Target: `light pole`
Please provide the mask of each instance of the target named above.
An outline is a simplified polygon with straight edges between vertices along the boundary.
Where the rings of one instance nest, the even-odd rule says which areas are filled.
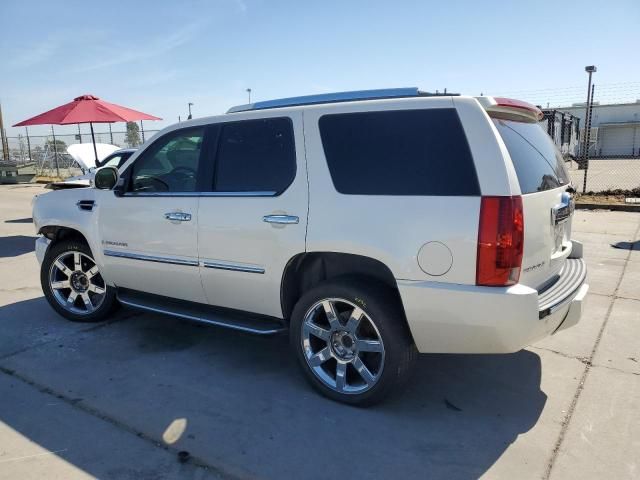
[[[246,91],[248,94],[248,103],[251,103],[251,94],[252,90],[251,88],[247,88]]]
[[[585,111],[585,123],[584,127],[585,131],[583,147],[583,156],[581,168],[584,169],[583,186],[583,193],[586,193],[587,180],[589,145],[590,140],[591,120],[592,104],[593,100],[592,95],[593,92],[592,87],[592,74],[597,71],[597,67],[594,64],[589,66],[585,66],[585,70],[588,74],[588,80],[587,99]]]
[[[189,112],[187,120],[188,118],[188,120],[192,119],[191,106],[195,105],[191,102],[189,102],[188,105],[188,112]]]

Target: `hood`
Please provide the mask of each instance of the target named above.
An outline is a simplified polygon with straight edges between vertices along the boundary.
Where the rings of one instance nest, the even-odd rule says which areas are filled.
[[[67,149],[68,154],[79,164],[82,169],[96,168],[95,155],[92,143],[83,143],[81,144],[73,144],[68,146]],[[99,143],[95,144],[98,157],[98,160],[102,160],[112,153],[121,148],[114,145]]]
[[[52,190],[56,190],[78,188],[87,188],[91,186],[91,179],[75,178],[77,179],[68,179],[64,181],[57,182],[53,182],[46,185],[45,188]]]

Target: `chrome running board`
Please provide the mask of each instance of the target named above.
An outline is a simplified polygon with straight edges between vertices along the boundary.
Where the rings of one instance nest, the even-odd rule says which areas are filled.
[[[285,322],[277,318],[214,307],[208,305],[178,300],[126,289],[118,289],[117,296],[120,303],[126,306],[145,311],[164,314],[201,323],[223,327],[259,335],[272,335],[288,330]]]

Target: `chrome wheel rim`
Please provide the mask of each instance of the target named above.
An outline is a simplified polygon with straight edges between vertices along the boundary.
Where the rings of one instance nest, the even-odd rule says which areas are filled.
[[[344,394],[360,394],[372,388],[378,381],[383,371],[385,350],[381,336],[373,320],[359,307],[350,301],[339,298],[328,298],[316,302],[307,312],[304,318],[301,335],[302,348],[308,366],[315,376],[325,385],[334,391]]]
[[[89,315],[102,305],[106,292],[106,285],[94,260],[86,254],[76,251],[70,251],[60,254],[52,263],[49,274],[49,284],[53,296],[59,305],[67,311],[79,315]]]

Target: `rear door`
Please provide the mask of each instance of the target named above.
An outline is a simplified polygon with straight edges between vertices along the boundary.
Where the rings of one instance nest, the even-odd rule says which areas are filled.
[[[305,251],[305,242],[308,206],[308,189],[301,112],[285,114],[275,111],[262,113],[262,118],[236,120],[232,114],[229,121],[211,126],[218,140],[211,143],[210,157],[213,161],[210,183],[200,198],[198,213],[198,240],[202,283],[208,300],[211,305],[281,317],[280,288],[284,269],[291,258]]]
[[[533,288],[540,288],[559,272],[571,251],[571,226],[573,210],[573,200],[567,191],[569,177],[564,165],[563,157],[549,136],[538,124],[512,120],[492,119],[506,146],[514,166],[521,189],[524,213],[524,249],[520,282]]]

